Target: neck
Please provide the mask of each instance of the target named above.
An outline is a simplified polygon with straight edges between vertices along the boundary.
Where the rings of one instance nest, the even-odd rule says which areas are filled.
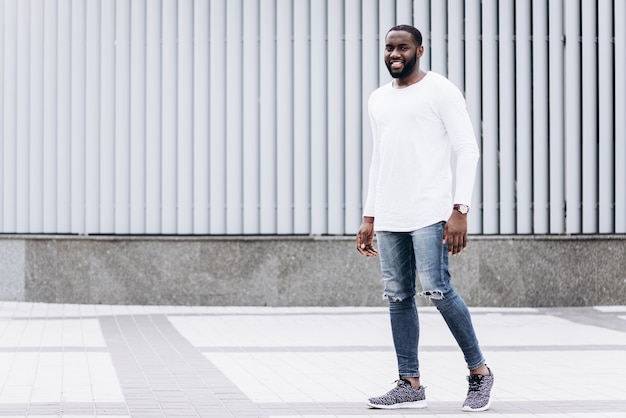
[[[392,85],[397,88],[404,88],[417,83],[423,79],[426,74],[426,72],[419,69],[418,70],[406,77],[394,79]]]

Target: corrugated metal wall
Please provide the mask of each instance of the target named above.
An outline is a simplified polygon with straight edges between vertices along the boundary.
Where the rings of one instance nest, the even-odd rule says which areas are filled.
[[[353,234],[359,226],[371,145],[365,102],[370,92],[389,78],[381,59],[383,34],[396,23],[415,23],[425,34],[426,54],[421,66],[445,74],[465,92],[483,155],[470,222],[472,233],[489,234],[626,233],[626,1],[615,0],[145,0],[0,0],[0,233],[205,234]]]

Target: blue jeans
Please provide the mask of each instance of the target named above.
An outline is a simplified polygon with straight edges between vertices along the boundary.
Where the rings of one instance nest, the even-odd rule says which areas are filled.
[[[382,277],[384,285],[384,296],[388,299],[393,338],[400,377],[419,377],[418,345],[419,337],[419,319],[415,301],[416,291],[416,277],[419,279],[422,291],[417,295],[428,297],[440,312],[462,351],[469,370],[476,369],[485,363],[473,326],[468,308],[463,300],[455,291],[451,285],[451,277],[449,273],[447,244],[442,243],[445,222],[441,222],[412,232],[393,232],[377,231],[377,236]]]

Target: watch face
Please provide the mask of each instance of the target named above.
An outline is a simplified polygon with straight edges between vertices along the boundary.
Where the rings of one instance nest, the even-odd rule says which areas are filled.
[[[469,211],[469,206],[461,204],[457,204],[459,205],[455,205],[455,209],[461,213],[462,214],[467,214]]]

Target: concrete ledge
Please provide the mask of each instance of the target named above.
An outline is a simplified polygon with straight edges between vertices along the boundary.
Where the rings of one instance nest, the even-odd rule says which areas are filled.
[[[248,306],[383,306],[378,259],[365,259],[355,251],[354,237],[132,237],[110,236],[5,236],[0,237],[0,298],[7,300],[70,303]],[[470,306],[550,307],[565,306],[626,305],[626,236],[603,236],[472,236],[467,251],[450,261],[455,287]]]

